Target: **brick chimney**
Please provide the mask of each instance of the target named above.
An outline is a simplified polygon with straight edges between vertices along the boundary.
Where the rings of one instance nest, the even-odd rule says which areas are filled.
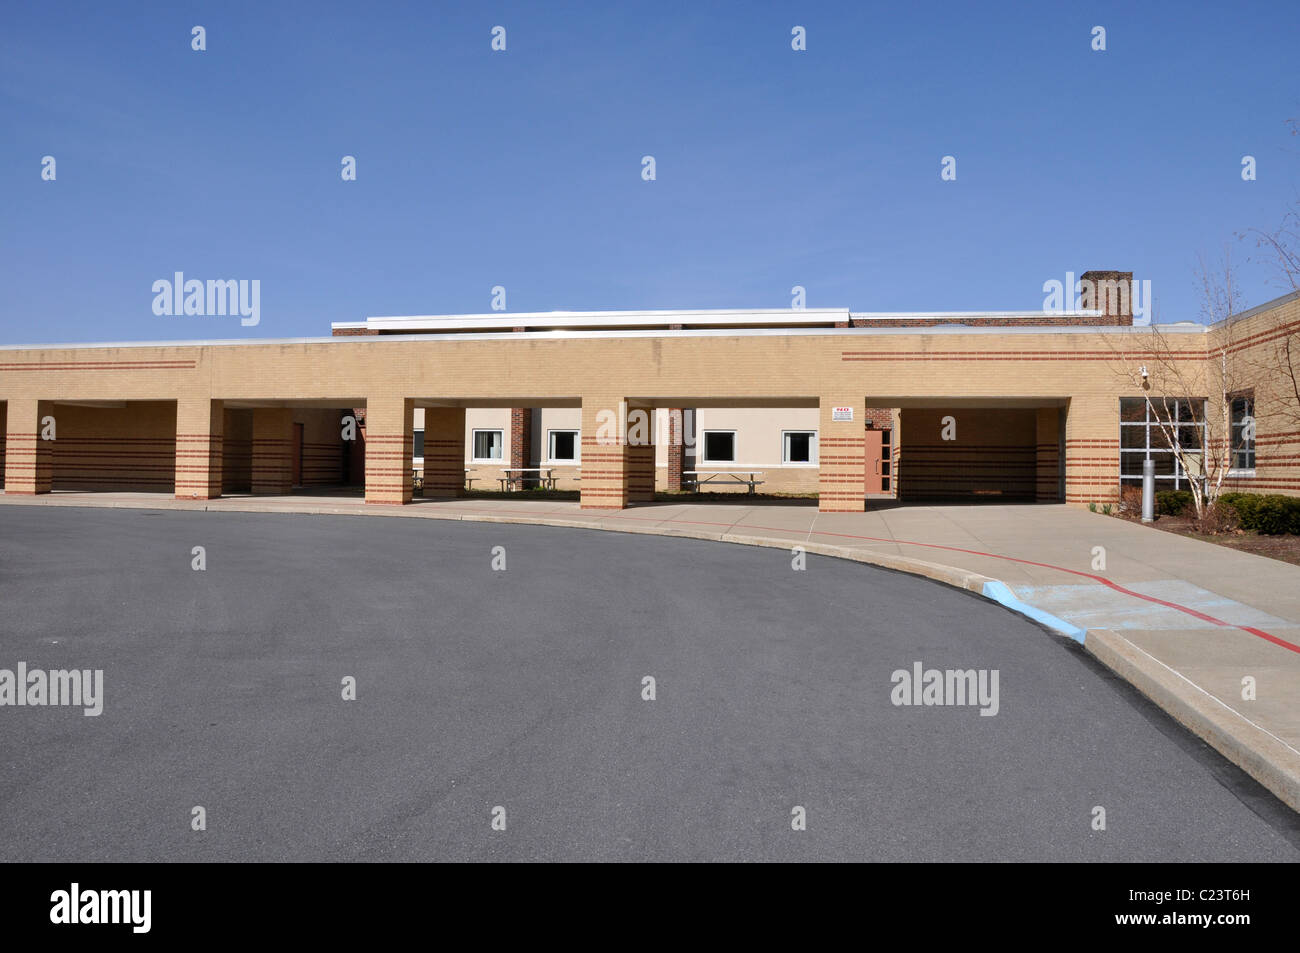
[[[1087,322],[1105,325],[1133,325],[1132,280],[1133,272],[1105,270],[1086,271],[1081,277],[1081,309],[1086,310],[1101,310],[1104,317]]]

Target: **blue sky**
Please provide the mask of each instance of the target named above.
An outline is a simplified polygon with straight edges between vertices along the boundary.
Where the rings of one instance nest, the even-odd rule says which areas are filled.
[[[788,307],[792,285],[806,287],[808,305],[870,310],[1037,309],[1044,281],[1091,268],[1131,270],[1152,282],[1158,321],[1197,319],[1196,260],[1231,243],[1246,304],[1259,304],[1283,291],[1235,233],[1275,224],[1300,191],[1300,138],[1289,135],[1285,120],[1300,118],[1300,3],[746,3],[292,4],[286,3],[6,4],[0,18],[0,344],[327,335],[330,322],[376,315],[488,312],[492,286],[505,286],[509,310]],[[260,279],[261,323],[248,328],[232,317],[155,316],[151,284],[178,271],[197,279]],[[942,156],[957,157],[957,181],[940,181]],[[507,51],[490,51],[492,26],[506,27]],[[342,156],[357,157],[357,181],[341,181]],[[1107,28],[1107,51],[1090,50],[1092,26]],[[1242,182],[1240,161],[1256,156],[1258,181]],[[807,51],[791,51],[792,26],[807,28]],[[207,51],[190,50],[193,25],[206,27]],[[657,180],[641,180],[641,156],[655,156]],[[44,155],[56,157],[57,180],[41,180]]]

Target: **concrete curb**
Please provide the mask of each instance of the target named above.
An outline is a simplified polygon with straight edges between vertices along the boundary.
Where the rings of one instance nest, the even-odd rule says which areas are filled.
[[[1084,646],[1099,661],[1137,689],[1186,728],[1199,737],[1269,790],[1295,811],[1300,812],[1300,755],[1280,740],[1203,690],[1113,630],[1088,630]]]
[[[977,594],[1081,643],[1095,658],[1296,811],[1300,813],[1300,756],[1279,740],[1115,632],[1102,629],[1081,630],[1015,598],[1013,591],[1000,580],[956,567],[895,555],[801,540],[658,525],[544,516],[411,510],[405,507],[313,505],[309,508],[228,501],[214,507],[200,501],[118,501],[92,503],[23,497],[5,499],[0,493],[0,504],[70,506],[214,512],[262,512],[292,514],[401,517],[471,522],[534,525],[694,539],[789,550],[798,545],[806,552],[913,574]]]

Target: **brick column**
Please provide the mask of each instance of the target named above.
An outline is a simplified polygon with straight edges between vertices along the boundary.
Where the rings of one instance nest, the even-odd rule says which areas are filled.
[[[1066,415],[1065,436],[1065,502],[1078,504],[1116,502],[1119,498],[1119,478],[1118,401],[1113,398],[1076,397],[1071,399]]]
[[[292,469],[293,412],[287,408],[255,408],[253,412],[253,423],[251,461],[251,492],[255,494],[288,495],[292,489]]]
[[[222,401],[205,398],[181,398],[177,400],[174,492],[177,499],[212,499],[220,497],[222,489],[224,453],[224,406]]]
[[[7,401],[5,471],[5,492],[14,495],[32,495],[50,492],[53,474],[53,441],[41,439],[44,418],[54,415],[53,402],[21,398]]]
[[[584,509],[624,509],[629,501],[626,405],[620,396],[584,395],[582,404],[580,507]]]
[[[669,423],[669,441],[667,449],[667,470],[666,483],[668,492],[679,492],[681,488],[684,449],[683,438],[683,412],[681,408],[672,408],[667,411]]]
[[[424,497],[454,497],[463,495],[465,479],[465,410],[461,408],[425,408],[424,480]]]
[[[864,423],[867,408],[864,396],[834,395],[820,398],[819,445],[819,512],[860,512],[864,511],[865,489],[866,446]],[[834,420],[834,408],[845,408],[850,419]]]
[[[413,402],[410,398],[387,397],[367,399],[365,465],[365,499],[367,503],[400,505],[410,503],[412,496],[413,419]],[[426,456],[427,460],[428,415],[426,411]]]
[[[1060,413],[1058,408],[1050,407],[1037,409],[1036,434],[1036,492],[1035,497],[1037,502],[1059,502],[1061,498],[1060,489],[1060,440],[1059,421]]]
[[[532,435],[532,414],[530,408],[511,408],[509,446],[509,467],[514,468],[526,468],[530,466]]]

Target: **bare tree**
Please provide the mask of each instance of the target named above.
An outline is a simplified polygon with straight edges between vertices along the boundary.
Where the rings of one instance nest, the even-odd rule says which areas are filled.
[[[1230,253],[1226,248],[1222,260],[1212,266],[1200,257],[1197,270],[1201,322],[1217,328],[1202,350],[1203,361],[1194,360],[1185,335],[1171,335],[1153,323],[1149,341],[1143,342],[1145,356],[1132,354],[1131,337],[1117,350],[1122,377],[1135,388],[1140,388],[1163,445],[1188,475],[1197,519],[1203,518],[1218,499],[1240,450],[1253,441],[1258,416],[1263,416],[1278,431],[1300,429],[1300,326],[1290,327],[1279,318],[1270,326],[1255,324],[1248,336],[1231,318],[1242,313],[1242,302]],[[1285,292],[1300,292],[1300,200],[1297,196],[1272,231],[1253,227],[1238,237],[1252,239],[1258,254]],[[1233,402],[1250,399],[1248,414],[1233,427]],[[1300,136],[1300,118],[1285,122],[1292,136]],[[1265,389],[1261,403],[1254,400],[1256,385]]]
[[[1235,436],[1232,421],[1232,400],[1250,385],[1249,371],[1233,341],[1233,326],[1226,323],[1212,341],[1164,330],[1158,323],[1152,323],[1148,333],[1109,340],[1118,377],[1131,389],[1142,393],[1158,450],[1169,452],[1187,477],[1197,518],[1202,520],[1221,494],[1241,438]],[[1229,251],[1216,267],[1199,258],[1197,275],[1201,290],[1200,315],[1204,325],[1218,324],[1240,310],[1241,300]]]
[[[1293,430],[1300,427],[1300,330],[1281,329],[1264,347],[1254,349],[1253,358],[1260,379],[1281,381],[1284,392],[1277,394],[1270,407],[1270,415],[1278,418]],[[1285,293],[1300,292],[1300,195],[1284,212],[1279,224],[1271,231],[1253,227],[1238,237],[1252,240],[1258,254],[1251,260],[1262,261],[1272,274],[1274,281]],[[1300,119],[1290,119],[1285,122],[1292,136],[1300,136]]]

